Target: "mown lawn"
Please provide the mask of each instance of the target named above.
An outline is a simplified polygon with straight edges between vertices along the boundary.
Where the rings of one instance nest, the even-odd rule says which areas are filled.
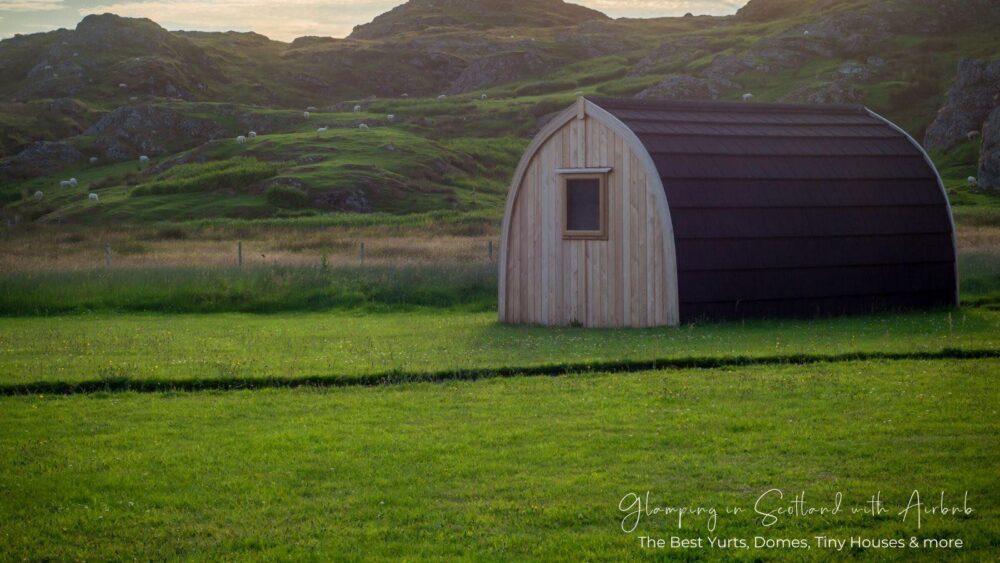
[[[655,505],[743,506],[741,515],[720,514],[715,536],[813,539],[815,535],[880,538],[962,538],[965,548],[946,550],[856,550],[838,555],[894,560],[987,560],[1000,548],[1000,475],[999,361],[846,363],[609,375],[499,379],[469,383],[423,384],[374,388],[275,390],[216,393],[0,397],[0,559],[307,559],[610,560],[675,557],[827,559],[833,553],[813,547],[807,550],[665,551],[640,549],[638,535],[708,537],[705,517],[688,516],[678,531],[675,519],[648,515],[633,534],[621,532],[619,503],[626,494],[650,492]],[[849,512],[835,516],[783,517],[777,526],[762,528],[751,507],[771,487],[783,490],[787,499],[804,490],[809,506],[829,506],[836,492],[844,493],[844,508],[862,504],[879,491],[888,513],[876,518]],[[943,490],[948,505],[968,494],[970,516],[923,515],[921,528],[897,515],[915,488],[932,504]]]
[[[347,377],[394,371],[427,372],[458,369],[521,367],[553,364],[698,357],[773,356],[867,352],[935,352],[945,349],[1000,350],[1000,312],[981,309],[802,321],[791,320],[712,324],[643,330],[598,330],[503,326],[496,323],[495,314],[445,310],[374,314],[343,312],[320,313],[185,315],[141,314],[132,315],[94,314],[53,317],[0,318],[0,386],[45,381],[75,382],[105,379],[170,379],[334,376]]]

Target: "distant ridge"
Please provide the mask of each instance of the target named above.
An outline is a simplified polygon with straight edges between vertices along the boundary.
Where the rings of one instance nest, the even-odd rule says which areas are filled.
[[[370,23],[356,26],[349,39],[379,39],[402,33],[419,32],[436,27],[456,27],[478,30],[521,26],[534,27],[548,27],[576,25],[589,20],[606,20],[610,18],[602,12],[560,0],[409,0],[408,2],[378,16]]]

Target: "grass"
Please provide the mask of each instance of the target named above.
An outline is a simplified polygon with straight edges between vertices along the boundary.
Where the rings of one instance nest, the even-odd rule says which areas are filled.
[[[104,271],[94,270],[71,273],[48,273],[16,274],[0,278],[0,315],[33,315],[96,311],[193,313],[306,311],[344,309],[404,310],[416,307],[464,307],[480,310],[494,309],[496,298],[496,273],[493,264],[448,264],[396,266],[344,266],[329,269],[321,262],[314,266],[281,266],[246,268],[168,268]]]
[[[1000,448],[995,377],[1000,361],[931,362],[852,363],[549,378],[517,378],[474,383],[420,384],[393,388],[0,398],[0,524],[0,552],[6,559],[309,559],[622,560],[677,558],[826,560],[832,557],[981,561],[992,557],[1000,540],[1000,492],[995,485]],[[965,548],[946,550],[782,550],[640,549],[637,536],[811,538],[816,537],[962,538]],[[889,513],[877,518],[851,513],[822,517],[782,517],[777,527],[763,528],[751,509],[755,500],[770,488],[780,488],[788,498],[803,491],[810,506],[826,506],[842,491],[845,507],[862,504],[878,491]],[[708,534],[704,517],[688,516],[682,529],[662,516],[647,516],[632,535],[622,532],[620,502],[627,494],[648,492],[654,504],[745,508],[741,515],[720,514],[716,533]],[[948,505],[968,493],[972,516],[924,515],[921,529],[896,515],[916,488],[931,503],[944,490]]]
[[[1000,349],[1000,312],[974,309],[960,311],[802,321],[791,320],[712,324],[641,330],[597,330],[498,325],[494,313],[427,309],[398,313],[368,314],[357,312],[257,315],[235,314],[206,315],[100,314],[45,318],[0,318],[0,385],[22,385],[40,381],[73,383],[120,379],[168,381],[325,377],[350,379],[391,372],[422,373],[458,370],[513,368],[664,359],[762,357],[833,354],[938,352],[946,348],[962,350]]]

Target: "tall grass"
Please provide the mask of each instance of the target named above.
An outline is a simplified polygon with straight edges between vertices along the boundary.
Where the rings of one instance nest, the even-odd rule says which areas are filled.
[[[173,268],[109,271],[14,273],[0,276],[0,315],[11,316],[45,315],[101,311],[190,313],[308,311],[343,309],[402,310],[420,307],[457,308],[479,311],[494,309],[496,301],[496,267],[488,264],[438,264],[397,266],[312,267],[200,268]]]

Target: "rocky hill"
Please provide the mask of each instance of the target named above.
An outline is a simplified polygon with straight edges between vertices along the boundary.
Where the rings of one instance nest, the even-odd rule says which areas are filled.
[[[949,182],[979,174],[983,187],[1000,186],[1000,118],[997,114],[1000,4],[994,0],[752,0],[734,16],[612,20],[599,12],[558,0],[411,0],[340,39],[307,36],[285,44],[254,33],[169,32],[152,21],[105,14],[84,18],[76,28],[0,40],[0,199],[4,215],[50,220],[281,216],[336,211],[475,211],[498,214],[506,181],[525,142],[550,114],[571,102],[575,94],[734,100],[749,92],[759,101],[865,104],[901,124],[948,163]],[[197,178],[247,175],[238,181],[190,181],[184,189],[159,187],[179,164]],[[266,196],[274,186],[300,193],[294,212]],[[52,196],[53,187],[69,176],[78,177],[81,187]],[[101,191],[100,211],[82,206],[79,196]],[[255,146],[235,146],[235,137],[253,130],[260,135]],[[131,170],[140,155],[151,157],[152,166]],[[320,126],[330,132],[317,140]]]

